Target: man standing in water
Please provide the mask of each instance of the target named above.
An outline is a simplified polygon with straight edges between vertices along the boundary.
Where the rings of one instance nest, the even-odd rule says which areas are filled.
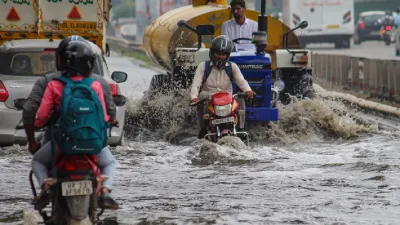
[[[247,38],[252,39],[252,33],[258,31],[258,24],[256,21],[249,19],[245,17],[246,6],[244,0],[232,0],[230,4],[232,13],[234,18],[223,23],[222,28],[222,35],[226,35],[232,40],[240,38]],[[249,41],[244,41],[245,44]]]

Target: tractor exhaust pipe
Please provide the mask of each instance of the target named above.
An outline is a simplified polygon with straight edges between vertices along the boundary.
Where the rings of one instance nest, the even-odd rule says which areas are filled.
[[[265,16],[266,2],[266,0],[261,0],[261,15],[258,16],[258,31],[266,31],[264,32],[268,33],[268,16]]]

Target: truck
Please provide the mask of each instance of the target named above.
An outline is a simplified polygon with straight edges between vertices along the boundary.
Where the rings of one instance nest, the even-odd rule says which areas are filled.
[[[351,39],[354,34],[355,27],[354,2],[353,0],[283,0],[282,4],[283,22],[292,28],[298,25],[301,21],[305,20],[309,21],[309,26],[305,29],[301,31],[297,31],[296,33],[300,40],[303,47],[311,43],[334,43],[335,48],[350,48]]]
[[[253,10],[246,9],[246,17],[259,22],[259,32],[253,33],[252,42],[257,50],[245,49],[232,52],[230,60],[238,65],[243,75],[256,95],[255,100],[246,102],[246,109],[245,113],[246,123],[274,121],[278,120],[278,110],[275,103],[279,100],[285,104],[289,104],[293,98],[312,98],[312,83],[311,50],[301,49],[299,40],[293,31],[297,29],[308,27],[305,20],[292,30],[279,20],[265,14],[265,0],[262,0],[263,5],[261,13]],[[209,47],[214,36],[220,35],[223,22],[233,18],[226,0],[207,1],[203,0],[193,0],[192,5],[178,8],[163,14],[147,27],[143,40],[143,45],[149,57],[168,72],[162,74],[154,74],[147,93],[164,93],[171,89],[186,89],[190,87],[197,67],[201,62],[209,60]],[[205,24],[212,24],[214,29],[203,30]],[[233,82],[234,93],[239,91]]]
[[[2,0],[0,3],[0,45],[6,41],[10,40],[31,39],[60,39],[72,35],[79,35],[93,42],[104,52],[106,51],[105,35],[106,29],[109,19],[109,13],[111,5],[111,0],[48,0]]]
[[[157,18],[170,10],[184,6],[190,5],[192,1],[188,0],[135,0],[136,20],[136,40],[142,42],[142,38],[144,34],[146,27],[150,25]]]

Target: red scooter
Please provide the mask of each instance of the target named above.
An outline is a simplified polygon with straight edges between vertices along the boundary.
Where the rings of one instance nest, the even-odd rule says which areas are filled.
[[[386,43],[384,44],[389,45],[393,42],[395,42],[392,39],[393,33],[392,35],[394,27],[390,25],[385,25],[387,26],[382,26],[381,33],[381,39]]]
[[[238,100],[244,100],[247,94],[240,93],[233,95],[227,92],[221,92],[215,94],[208,98],[202,100],[197,103],[189,104],[192,106],[196,106],[200,104],[207,104],[207,108],[209,112],[203,115],[203,119],[208,122],[207,133],[204,138],[212,142],[217,142],[221,138],[225,136],[236,136],[241,138],[245,138],[247,146],[249,143],[249,136],[247,132],[241,131],[237,131],[237,126],[239,123],[239,128],[242,129],[244,128],[245,116],[245,109],[239,109],[239,104]]]

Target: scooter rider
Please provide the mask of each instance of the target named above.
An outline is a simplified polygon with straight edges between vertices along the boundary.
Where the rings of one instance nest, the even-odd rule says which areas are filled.
[[[206,62],[203,62],[198,65],[191,88],[191,105],[199,102],[201,98],[211,96],[219,92],[233,92],[231,78],[235,81],[239,88],[246,93],[248,97],[253,98],[255,94],[251,89],[240,70],[237,64],[228,61],[233,47],[232,43],[228,37],[223,35],[217,37],[212,41],[209,53],[211,71],[208,77],[204,81]],[[200,104],[197,105],[198,121],[201,129],[198,135],[199,140],[206,135],[207,129],[207,121],[202,120],[206,110],[207,105]],[[227,74],[226,69],[230,65],[232,72],[231,77]]]
[[[27,101],[24,105],[23,118],[24,125],[28,140],[29,150],[32,154],[35,154],[32,161],[32,169],[40,185],[44,190],[43,182],[48,176],[48,167],[51,163],[51,146],[49,141],[48,143],[48,134],[46,134],[42,142],[43,146],[37,151],[41,144],[37,143],[34,137],[34,128],[33,124],[44,93],[46,88],[50,82],[61,74],[59,71],[38,79],[33,88]],[[108,147],[106,146],[98,156],[99,162],[99,166],[103,174],[109,177],[103,184],[102,193],[100,199],[100,203],[104,208],[115,209],[119,208],[117,203],[110,197],[109,193],[112,188],[116,167],[115,160]],[[91,77],[96,79],[101,85],[104,90],[104,98],[106,101],[107,114],[114,125],[118,122],[115,117],[115,105],[112,100],[111,91],[107,82],[101,76],[91,74]],[[69,42],[74,41],[87,41],[79,36],[70,36],[61,41],[56,51],[56,64],[58,70],[65,72],[66,66],[65,49]],[[49,193],[43,192],[36,203],[34,208],[41,208],[48,204],[50,199]]]
[[[397,28],[400,28],[400,8],[399,6],[396,10],[397,16],[396,14],[395,20],[396,21],[394,21]]]

